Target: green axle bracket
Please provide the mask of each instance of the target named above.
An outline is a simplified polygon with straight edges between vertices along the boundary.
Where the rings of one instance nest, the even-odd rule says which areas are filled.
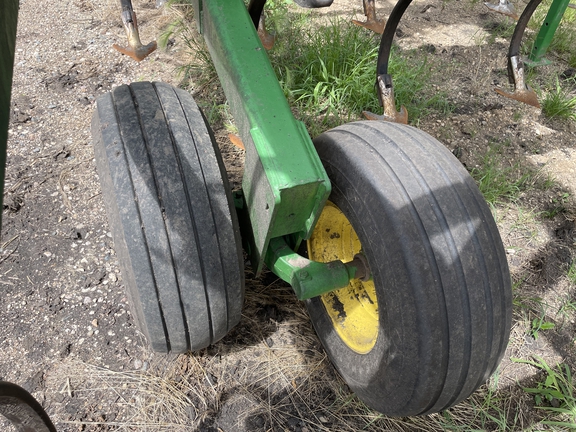
[[[329,180],[303,123],[295,119],[292,113],[256,31],[243,0],[196,0],[193,4],[199,30],[204,37],[228,101],[246,151],[242,191],[245,204],[240,214],[242,237],[247,243],[252,265],[257,275],[261,271],[271,239],[291,235],[301,240],[309,237],[330,193],[331,188]],[[271,270],[276,270],[271,262]]]
[[[283,238],[274,238],[270,243],[266,257],[266,264],[275,270],[275,274],[291,285],[299,300],[306,300],[349,285],[350,279],[359,278],[369,281],[370,275],[366,275],[366,261],[360,256],[356,256],[354,260],[348,263],[337,261],[325,263],[311,261],[294,252],[288,243]]]
[[[543,57],[544,56],[551,43],[555,33],[564,14],[569,4],[570,0],[554,0],[552,3],[545,19],[538,34],[529,58],[525,63],[532,67],[550,64],[551,62]]]

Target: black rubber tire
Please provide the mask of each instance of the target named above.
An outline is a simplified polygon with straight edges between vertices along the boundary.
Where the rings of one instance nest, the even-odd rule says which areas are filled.
[[[96,160],[105,205],[124,281],[138,325],[155,351],[180,353],[204,348],[222,338],[240,319],[244,295],[244,268],[238,222],[221,156],[209,126],[190,94],[163,83],[140,82],[118,87],[99,98],[92,122],[92,131]]]
[[[353,352],[337,334],[319,296],[306,302],[316,331],[333,363],[351,389],[369,406],[387,415],[406,416],[434,413],[450,407],[469,396],[494,372],[507,347],[511,323],[511,283],[505,252],[491,212],[474,182],[458,161],[441,143],[418,129],[393,123],[374,121],[363,121],[338,127],[317,137],[314,142],[333,186],[330,199],[344,214],[358,235],[373,275],[378,303],[378,335],[374,347],[366,355]]]
[[[57,432],[47,413],[36,399],[27,391],[18,385],[8,382],[0,381],[0,414],[8,419],[12,424],[15,430],[20,431],[51,432]]]

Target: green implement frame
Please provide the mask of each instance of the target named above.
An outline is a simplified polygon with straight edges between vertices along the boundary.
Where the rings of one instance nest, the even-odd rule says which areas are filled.
[[[554,0],[550,7],[545,19],[537,36],[527,64],[532,67],[542,65],[546,65],[552,63],[544,57],[544,56],[551,43],[555,33],[566,10],[570,4],[570,0]]]
[[[241,194],[236,195],[239,210],[242,234],[254,271],[259,274],[265,263],[273,272],[292,285],[300,299],[307,299],[346,286],[356,272],[355,264],[311,262],[292,251],[310,235],[331,191],[330,182],[303,123],[294,118],[244,3],[242,0],[195,0],[194,7],[199,30],[205,39],[246,150],[245,168]]]

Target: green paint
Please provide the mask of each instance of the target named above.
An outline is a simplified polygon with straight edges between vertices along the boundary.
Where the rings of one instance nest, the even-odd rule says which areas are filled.
[[[534,66],[550,64],[550,62],[543,57],[551,43],[555,33],[564,14],[569,4],[570,0],[554,0],[550,7],[550,8],[538,34],[533,48],[528,61],[525,63],[530,66]]]
[[[311,261],[295,253],[289,245],[282,238],[275,238],[270,243],[266,256],[266,264],[278,277],[291,284],[299,300],[309,299],[349,285],[349,281],[354,278],[357,268],[352,265],[337,261],[326,263]]]
[[[294,118],[244,4],[243,0],[195,0],[195,14],[213,60],[241,137],[246,149],[246,157],[243,184],[243,194],[246,208],[242,232],[243,237],[249,239],[251,260],[256,273],[261,271],[270,240],[276,237],[295,234],[300,238],[308,238],[330,192],[330,182],[303,124]]]

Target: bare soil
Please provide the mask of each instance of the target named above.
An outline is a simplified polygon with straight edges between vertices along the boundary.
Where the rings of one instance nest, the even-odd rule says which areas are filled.
[[[152,353],[131,317],[107,222],[91,146],[90,123],[96,97],[118,85],[140,80],[156,80],[180,85],[176,70],[183,58],[184,44],[177,38],[139,64],[111,49],[112,43],[126,43],[116,3],[81,0],[41,3],[21,0],[12,102],[13,116],[10,127],[0,259],[0,280],[3,301],[0,305],[0,379],[17,383],[33,393],[49,413],[59,431],[151,430],[251,431],[382,430],[442,430],[439,416],[400,420],[378,418],[353,397],[330,364],[310,324],[302,304],[296,301],[288,286],[269,273],[255,279],[247,267],[247,301],[241,323],[219,343],[198,353],[176,357]],[[507,163],[534,167],[542,178],[551,175],[557,180],[552,187],[528,189],[515,204],[497,205],[495,211],[515,281],[520,281],[511,343],[499,374],[499,388],[518,408],[524,426],[536,425],[540,419],[519,387],[533,382],[538,370],[511,362],[508,358],[540,355],[552,364],[562,361],[576,367],[574,315],[561,315],[556,312],[564,299],[575,300],[574,287],[565,276],[575,256],[574,208],[576,161],[576,123],[546,120],[539,110],[496,95],[493,86],[507,86],[506,66],[507,41],[493,35],[496,24],[506,19],[490,15],[481,4],[459,1],[416,0],[400,25],[398,44],[403,49],[424,48],[445,73],[437,91],[445,91],[456,108],[452,116],[437,115],[421,120],[418,126],[446,144],[469,170],[477,166],[493,142],[501,143],[500,152]],[[173,17],[149,0],[135,4],[144,43],[155,38]],[[215,131],[235,186],[241,173],[242,151],[231,145],[221,125]],[[530,323],[538,308],[529,298],[541,298],[547,319],[556,323],[555,331],[540,332],[536,340],[530,333]],[[360,1],[338,1],[323,14],[360,17]],[[560,76],[568,67],[559,60],[545,69],[547,76]],[[379,16],[388,16],[393,4],[379,1]],[[466,414],[468,404],[453,412]],[[557,209],[550,219],[540,215]],[[15,430],[0,421],[5,430]]]

